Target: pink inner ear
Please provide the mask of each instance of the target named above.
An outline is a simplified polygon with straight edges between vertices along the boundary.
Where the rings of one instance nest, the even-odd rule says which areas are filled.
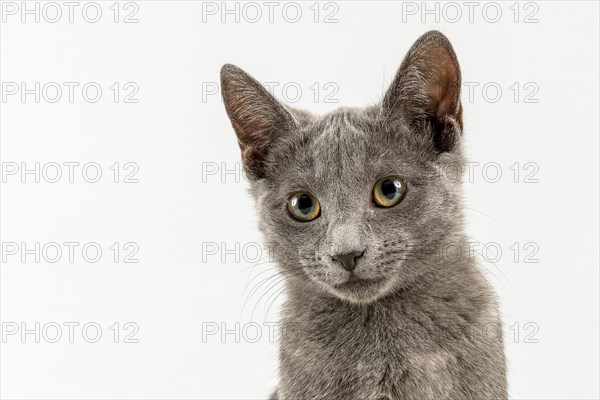
[[[427,89],[432,114],[438,119],[440,119],[445,116],[451,116],[456,117],[459,110],[457,106],[459,102],[460,90],[458,80],[458,72],[454,66],[452,60],[446,59],[444,60],[435,60],[441,63],[434,67],[436,71],[436,76],[430,78],[429,85]]]
[[[261,84],[237,67],[230,65],[225,65],[221,72],[221,89],[225,107],[233,127],[237,135],[245,167],[255,177],[261,178],[265,172],[265,163],[269,149],[279,136],[295,128],[295,122],[289,113]]]

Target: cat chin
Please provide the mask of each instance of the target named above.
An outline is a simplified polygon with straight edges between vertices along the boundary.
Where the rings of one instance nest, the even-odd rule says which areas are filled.
[[[345,301],[356,304],[368,304],[376,301],[384,297],[393,290],[393,282],[388,279],[379,279],[360,282],[348,283],[344,283],[339,285],[335,285],[328,288],[331,293],[337,297]]]

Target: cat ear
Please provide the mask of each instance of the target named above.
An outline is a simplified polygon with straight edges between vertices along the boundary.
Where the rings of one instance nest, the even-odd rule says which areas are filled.
[[[225,64],[221,70],[221,90],[226,111],[237,135],[242,157],[246,171],[251,178],[258,179],[264,177],[266,159],[269,149],[279,136],[297,127],[296,123],[293,117],[264,87],[249,75],[239,68],[230,64]]]
[[[462,130],[462,107],[460,101],[461,75],[458,60],[448,39],[441,33],[437,31],[429,31],[420,37],[413,45],[405,57],[391,86],[385,96],[382,105],[382,111],[386,118],[401,117],[416,130],[425,131],[432,135],[433,143],[437,151],[443,152],[452,150],[458,141]]]

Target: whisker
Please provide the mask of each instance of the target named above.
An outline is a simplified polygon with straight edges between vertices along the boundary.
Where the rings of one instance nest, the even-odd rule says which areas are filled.
[[[265,313],[265,320],[262,322],[265,322],[269,314],[271,308],[279,297],[280,297],[281,293],[282,295],[285,291],[285,286],[275,292],[275,297],[273,298],[273,295],[270,296],[266,301],[268,304],[268,306]],[[271,298],[272,298],[274,299],[269,303],[268,303]]]
[[[271,267],[266,269],[260,272],[255,275],[250,279],[251,274],[250,276],[249,276],[244,289],[242,292],[241,297],[244,297],[244,295],[248,289],[252,282],[253,282],[260,276],[267,272],[274,271],[272,270],[276,270],[279,268],[277,266],[273,266]]]
[[[234,277],[238,277],[239,276],[243,273],[250,269],[253,269],[258,266],[266,264],[273,261],[267,260],[268,256],[265,256],[260,259],[255,263],[242,269],[242,270],[235,274]],[[252,270],[250,273],[251,276],[252,272]]]
[[[464,209],[478,213],[485,216],[489,218],[495,222],[499,224],[501,224],[500,221],[499,221],[493,217],[481,211],[471,208],[465,206]]]
[[[242,311],[245,308],[249,301],[255,293],[259,290],[261,286],[268,282],[272,279],[276,279],[276,278],[281,275],[275,274],[270,276],[269,276],[258,283],[247,296],[245,301],[242,307]]]
[[[254,311],[255,313],[256,309],[261,301],[265,296],[267,294],[275,287],[286,279],[283,275],[279,279],[274,282],[269,286],[267,288],[259,297],[257,301],[254,306],[250,315],[250,320],[253,321]]]

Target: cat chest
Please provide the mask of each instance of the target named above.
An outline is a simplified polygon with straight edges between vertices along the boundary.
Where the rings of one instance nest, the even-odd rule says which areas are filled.
[[[326,331],[296,332],[299,335],[288,336],[282,347],[282,369],[287,368],[296,383],[305,382],[296,387],[301,391],[308,387],[315,392],[305,392],[301,394],[316,397],[325,393],[342,393],[342,398],[379,399],[393,399],[402,398],[401,394],[410,391],[414,392],[423,389],[423,381],[434,379],[440,382],[438,389],[446,386],[451,387],[451,380],[447,373],[447,367],[451,359],[449,353],[440,347],[423,332],[414,331],[410,332],[393,329],[383,331],[379,329],[369,329],[364,327],[351,329],[339,329],[334,332]]]

